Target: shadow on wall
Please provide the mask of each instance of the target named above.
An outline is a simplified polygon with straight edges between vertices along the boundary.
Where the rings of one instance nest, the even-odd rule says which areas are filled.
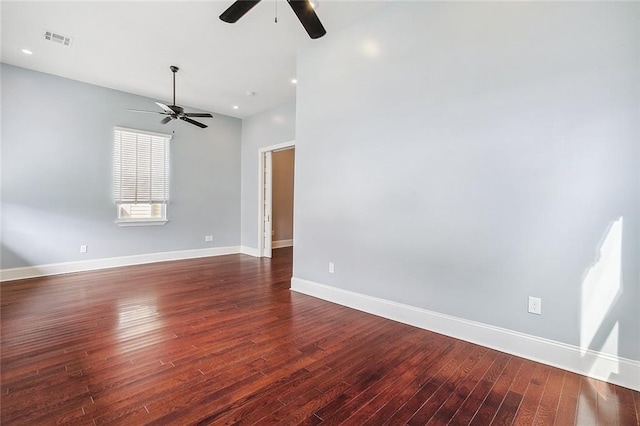
[[[10,203],[2,204],[3,224],[1,269],[7,269],[23,267],[29,267],[75,260],[79,260],[79,247],[82,242],[78,240],[78,233],[96,226],[95,222],[61,212],[57,212],[43,209]]]
[[[4,269],[4,265],[28,265],[28,260],[22,257],[15,251],[5,244],[4,240],[0,242],[0,259],[2,259],[2,265],[0,269]],[[1,275],[0,279],[2,279]]]

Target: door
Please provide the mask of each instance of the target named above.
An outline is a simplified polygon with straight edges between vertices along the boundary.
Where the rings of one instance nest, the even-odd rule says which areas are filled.
[[[291,141],[260,148],[258,151],[258,204],[258,236],[257,240],[258,244],[257,253],[257,257],[272,257],[273,214],[272,207],[273,200],[272,187],[273,171],[272,152],[294,147],[296,142]]]

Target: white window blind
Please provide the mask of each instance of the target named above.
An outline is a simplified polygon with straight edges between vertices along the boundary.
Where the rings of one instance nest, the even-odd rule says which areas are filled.
[[[117,127],[114,130],[114,199],[118,207],[118,219],[165,219],[165,210],[164,206],[169,200],[169,141],[171,136],[167,135]],[[157,209],[158,205],[162,205],[162,209]],[[158,211],[164,212],[159,216]]]

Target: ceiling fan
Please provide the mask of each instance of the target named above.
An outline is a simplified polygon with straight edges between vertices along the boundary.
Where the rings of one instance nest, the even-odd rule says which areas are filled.
[[[175,79],[176,73],[179,69],[178,67],[173,65],[169,67],[173,74],[173,105],[168,105],[158,102],[155,103],[164,111],[154,111],[134,110],[130,109],[126,111],[145,113],[158,114],[167,115],[159,122],[164,125],[173,119],[179,119],[202,128],[207,128],[207,125],[191,119],[190,117],[214,118],[210,113],[186,113],[182,107],[176,105],[175,98]]]
[[[309,0],[287,0],[287,2],[297,16],[299,20],[311,38],[314,39],[321,37],[327,33],[314,10],[313,6]],[[221,20],[228,23],[235,23],[257,4],[262,0],[237,0],[219,16]]]

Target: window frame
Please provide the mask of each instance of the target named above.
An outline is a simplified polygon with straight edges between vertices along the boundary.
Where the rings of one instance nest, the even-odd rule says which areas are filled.
[[[168,222],[167,213],[167,206],[169,202],[170,167],[170,143],[172,135],[136,129],[114,126],[113,131],[113,171],[112,175],[113,183],[113,195],[116,208],[116,220],[113,222],[119,226],[152,226],[163,225]],[[162,169],[161,178],[164,182],[162,186],[163,195],[158,200],[153,191],[151,183],[157,171],[153,165],[152,148],[153,140],[150,141],[149,156],[149,182],[148,197],[143,197],[143,201],[137,200],[140,182],[137,178],[139,159],[137,152],[139,141],[136,140],[135,172],[136,176],[134,185],[135,189],[134,199],[123,199],[123,172],[122,139],[118,142],[118,132],[124,132],[136,135],[136,139],[139,135],[164,139],[164,154],[162,158]],[[123,206],[134,206],[137,205],[149,206],[151,212],[160,204],[161,213],[160,217],[122,217]]]

